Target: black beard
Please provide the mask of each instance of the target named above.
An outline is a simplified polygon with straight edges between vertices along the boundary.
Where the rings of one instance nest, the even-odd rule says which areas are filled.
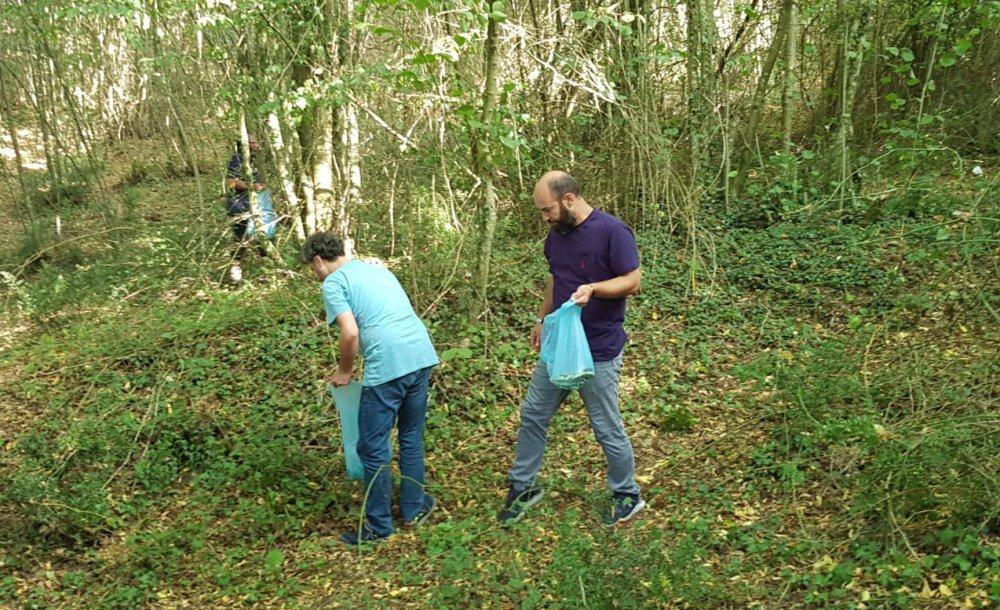
[[[560,218],[553,226],[553,229],[558,233],[562,235],[567,235],[575,229],[576,225],[576,218],[574,214],[568,210],[564,209]]]

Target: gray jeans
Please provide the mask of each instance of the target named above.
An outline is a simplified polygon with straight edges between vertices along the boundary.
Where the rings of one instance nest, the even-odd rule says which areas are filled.
[[[596,439],[602,447],[608,462],[607,473],[608,486],[614,494],[640,494],[640,489],[635,479],[635,469],[633,448],[624,428],[618,405],[619,378],[623,359],[620,352],[613,360],[595,363],[595,376],[579,389]],[[571,391],[553,386],[549,380],[546,364],[538,361],[521,409],[521,419],[514,462],[509,474],[510,484],[520,490],[534,485],[535,478],[542,465],[550,420]]]

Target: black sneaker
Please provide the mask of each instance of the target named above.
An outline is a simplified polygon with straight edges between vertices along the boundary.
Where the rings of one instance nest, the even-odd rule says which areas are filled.
[[[618,494],[614,494],[610,509],[605,512],[602,518],[603,525],[610,527],[627,522],[643,509],[646,505],[639,495]]]
[[[390,535],[381,535],[374,532],[366,524],[362,529],[359,536],[359,531],[351,531],[342,533],[339,538],[341,542],[350,546],[358,546],[364,544],[371,544],[380,543],[386,541]]]
[[[544,495],[544,491],[539,488],[532,488],[525,490],[516,489],[512,486],[509,491],[503,510],[498,514],[497,519],[503,526],[507,526],[517,522],[522,519],[526,510],[541,500]]]
[[[408,528],[413,528],[424,524],[429,517],[433,512],[436,505],[434,497],[425,493],[423,503],[423,507],[412,520],[404,520],[403,525]]]

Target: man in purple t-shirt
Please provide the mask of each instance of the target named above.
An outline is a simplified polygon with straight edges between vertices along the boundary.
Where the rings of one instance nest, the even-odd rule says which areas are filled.
[[[535,206],[551,228],[544,247],[550,273],[538,317],[530,335],[531,346],[538,352],[544,331],[542,318],[571,298],[582,308],[582,320],[595,364],[595,375],[579,389],[594,433],[608,460],[607,478],[613,504],[603,517],[604,525],[612,526],[628,521],[645,506],[635,479],[634,453],[619,412],[618,390],[623,348],[627,338],[623,328],[627,296],[639,290],[641,277],[640,264],[634,234],[622,221],[589,205],[581,195],[577,182],[565,172],[553,171],[544,175],[536,184],[533,195]],[[514,463],[509,473],[510,487],[504,508],[497,517],[501,524],[508,525],[521,520],[525,510],[542,499],[543,490],[535,485],[535,478],[542,465],[549,423],[569,392],[550,383],[546,364],[540,360],[536,365],[521,411],[521,420]]]

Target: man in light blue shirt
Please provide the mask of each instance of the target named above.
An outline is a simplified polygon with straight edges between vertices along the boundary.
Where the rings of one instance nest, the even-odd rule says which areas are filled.
[[[322,231],[310,237],[303,247],[302,256],[322,283],[322,291],[328,324],[337,324],[340,330],[339,344],[340,354],[339,365],[329,382],[338,387],[350,384],[355,359],[360,350],[364,363],[359,419],[358,455],[364,466],[364,487],[368,494],[365,507],[365,524],[360,531],[345,532],[339,539],[350,545],[383,540],[392,534],[390,460],[389,437],[393,427],[398,425],[399,465],[402,478],[400,489],[400,508],[405,525],[417,525],[424,522],[434,508],[434,498],[425,492],[423,433],[430,371],[439,361],[426,328],[415,313],[407,295],[395,276],[384,267],[355,260],[345,252],[343,241],[330,233]]]

